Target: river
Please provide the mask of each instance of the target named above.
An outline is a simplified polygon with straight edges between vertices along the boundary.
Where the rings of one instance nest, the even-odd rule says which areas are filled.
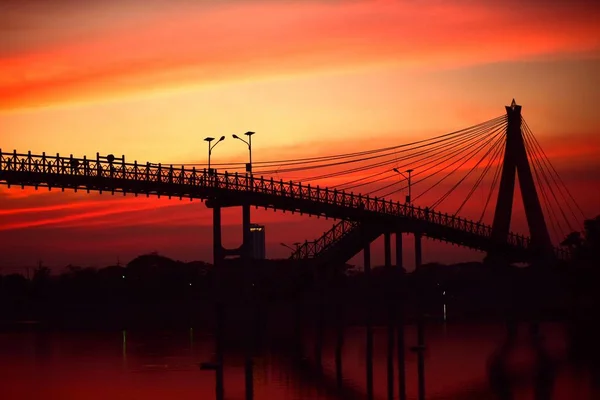
[[[5,400],[28,399],[86,400],[105,399],[192,399],[215,399],[214,371],[200,371],[198,363],[212,359],[214,342],[211,332],[194,329],[140,331],[94,331],[84,330],[54,331],[38,329],[35,325],[25,328],[0,331],[0,398]],[[428,325],[426,329],[425,376],[427,399],[451,400],[458,399],[494,399],[488,384],[488,360],[504,339],[505,331],[501,324],[464,323]],[[323,374],[307,374],[286,356],[273,350],[260,353],[254,358],[254,379],[255,399],[301,399],[330,400],[345,397],[334,394],[329,386],[335,382],[334,335],[330,333],[326,336],[323,348]],[[600,399],[600,392],[592,392],[589,373],[576,370],[564,362],[565,346],[565,331],[559,324],[543,324],[544,347],[555,362],[551,398],[555,400],[587,400]],[[346,328],[344,335],[343,362],[344,384],[349,392],[366,399],[365,356],[365,329]],[[520,326],[518,343],[508,357],[509,369],[515,373],[514,399],[533,399],[534,354],[529,344],[527,326]],[[375,399],[387,399],[387,335],[385,327],[375,327],[373,367]],[[225,394],[227,399],[244,399],[244,360],[241,352],[230,350],[225,352]],[[406,362],[407,395],[409,399],[417,399],[417,356],[407,348],[416,344],[416,333],[414,327],[406,326],[405,333],[407,351]],[[307,337],[305,344],[307,354],[312,354],[311,338]],[[398,398],[396,371],[394,371],[395,398]]]

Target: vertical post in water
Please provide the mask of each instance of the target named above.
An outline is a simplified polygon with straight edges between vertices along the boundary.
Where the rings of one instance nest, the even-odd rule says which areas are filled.
[[[397,305],[398,313],[397,336],[398,380],[398,384],[399,400],[406,400],[406,385],[405,362],[405,350],[404,327],[404,301],[403,303],[404,296],[402,295]],[[403,280],[402,285],[403,287]]]
[[[295,356],[297,360],[301,359],[303,354],[303,326],[302,322],[303,316],[302,300],[301,294],[298,293],[296,299],[295,307],[294,312],[294,318],[295,328],[293,333],[295,340],[294,347]]]
[[[317,283],[317,299],[316,319],[315,346],[314,350],[315,354],[315,360],[317,368],[320,370],[322,369],[322,355],[323,347],[324,325],[324,290],[322,281],[323,277],[316,271],[315,271]]]
[[[366,375],[367,397],[369,400],[373,400],[373,343],[372,320],[372,293],[371,270],[370,247],[370,243],[367,242],[364,247],[363,251],[364,255],[364,270],[366,285],[366,366]]]
[[[424,284],[422,274],[417,273],[417,306],[418,310],[417,323],[417,344],[416,349],[417,353],[418,395],[418,400],[425,400],[425,369],[424,358],[425,346],[424,329],[423,288]],[[421,272],[418,268],[416,272]],[[416,266],[419,268],[420,264]],[[419,237],[419,243],[420,241],[420,235]]]
[[[335,359],[336,378],[337,388],[341,389],[343,385],[343,367],[342,356],[344,335],[344,311],[343,302],[340,298],[342,294],[338,294],[337,314],[336,329],[336,336]]]
[[[224,306],[221,300],[219,300],[216,305],[216,330],[215,328],[216,360],[215,380],[216,388],[216,400],[224,400],[224,350],[223,346],[224,338]]]
[[[246,294],[246,307],[248,307],[246,318],[246,328],[245,339],[246,343],[245,360],[245,386],[246,400],[253,400],[253,364],[254,342],[255,329],[254,329],[254,319],[256,318],[255,307],[255,298],[253,288],[253,270],[250,262],[247,258],[244,267]]]

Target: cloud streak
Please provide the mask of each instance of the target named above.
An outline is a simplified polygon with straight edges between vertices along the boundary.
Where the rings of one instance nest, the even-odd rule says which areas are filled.
[[[327,70],[361,68],[381,64],[399,64],[433,68],[510,60],[550,54],[594,51],[600,48],[600,30],[590,14],[573,12],[570,18],[540,9],[495,7],[493,3],[387,2],[317,2],[281,3],[248,1],[231,3],[227,6],[210,7],[183,2],[178,9],[159,4],[150,11],[137,13],[127,28],[118,17],[127,12],[114,5],[105,11],[107,22],[98,26],[95,33],[80,38],[68,33],[79,29],[66,22],[65,27],[56,27],[65,36],[55,38],[45,47],[14,49],[0,60],[0,107],[9,108],[99,96],[112,96],[139,91],[233,80],[256,79],[293,74],[309,74]],[[97,21],[99,9],[79,8],[81,20]],[[52,25],[47,20],[38,31],[51,30]],[[163,13],[155,12],[165,6]]]

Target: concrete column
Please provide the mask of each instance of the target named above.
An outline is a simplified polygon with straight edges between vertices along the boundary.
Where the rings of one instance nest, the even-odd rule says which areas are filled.
[[[369,273],[371,269],[371,260],[370,243],[366,243],[363,249],[364,263],[364,271],[365,273]]]
[[[218,265],[222,263],[223,259],[222,237],[221,226],[221,209],[218,205],[213,208],[213,264]]]
[[[422,245],[421,241],[423,236],[419,233],[415,233],[415,268],[417,268],[421,267],[422,263]]]
[[[242,259],[248,259],[252,258],[252,244],[250,228],[251,219],[250,216],[250,203],[246,203],[242,205],[242,223],[243,235],[242,254],[240,255]]]
[[[400,268],[403,268],[403,258],[402,237],[402,233],[400,232],[396,232],[395,236],[396,262],[396,266]]]
[[[385,266],[387,267],[391,267],[391,236],[390,232],[385,232],[384,235],[384,252]]]

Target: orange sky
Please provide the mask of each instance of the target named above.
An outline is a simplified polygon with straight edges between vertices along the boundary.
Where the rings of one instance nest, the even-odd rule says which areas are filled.
[[[213,153],[213,163],[246,161],[247,149],[228,135],[254,130],[253,157],[255,161],[313,156],[389,146],[454,131],[499,116],[513,97],[521,104],[527,122],[589,218],[600,213],[600,138],[600,118],[596,110],[600,100],[600,8],[590,2],[488,1],[250,1],[135,0],[95,2],[24,0],[0,2],[0,145],[1,149],[94,156],[95,152],[125,154],[128,160],[163,162],[206,162],[205,136],[229,136]],[[101,264],[155,250],[178,259],[210,259],[209,215],[203,204],[183,201],[1,188],[0,193],[0,236],[5,266],[32,265],[40,259],[56,267],[68,263]],[[278,242],[292,243],[316,237],[333,222],[264,211],[254,213],[254,220],[267,224],[270,257],[286,256],[286,250]],[[477,254],[448,248],[424,255],[425,261],[478,258]],[[239,211],[227,210],[226,244],[237,245]],[[461,213],[478,218],[483,194]],[[512,229],[527,232],[518,204]],[[461,199],[449,200],[450,211]]]

